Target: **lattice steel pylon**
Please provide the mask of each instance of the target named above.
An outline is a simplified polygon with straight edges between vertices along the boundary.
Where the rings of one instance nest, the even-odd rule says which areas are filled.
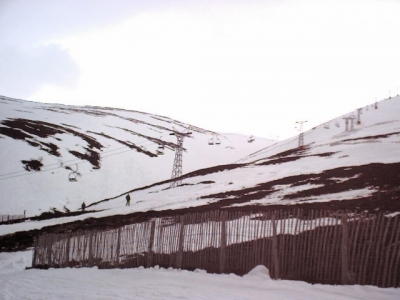
[[[178,146],[175,153],[175,157],[173,167],[171,178],[170,188],[174,188],[182,183],[182,179],[180,178],[182,175],[182,158],[183,142],[184,138],[190,135],[191,134],[190,130],[190,126],[186,132],[180,132],[173,130],[175,131],[169,135],[175,135],[177,138],[177,144]]]
[[[304,147],[304,135],[302,131],[303,131],[303,124],[307,122],[308,121],[298,121],[295,123],[299,124],[298,129],[300,132],[298,140],[298,147],[299,149],[303,149]]]

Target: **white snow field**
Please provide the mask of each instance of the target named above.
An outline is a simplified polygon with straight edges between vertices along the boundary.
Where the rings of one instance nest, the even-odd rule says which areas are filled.
[[[333,286],[317,284],[313,285],[299,281],[271,280],[267,269],[262,266],[258,266],[242,277],[232,274],[221,275],[209,274],[201,270],[190,271],[172,269],[150,268],[99,270],[95,268],[78,268],[38,270],[34,269],[25,270],[25,266],[30,266],[32,251],[13,253],[0,253],[0,299],[5,300],[82,299],[86,300],[131,299],[143,299],[147,300],[160,299],[195,299],[214,300],[229,299],[233,300],[254,299],[306,300],[333,299],[355,299],[372,300],[400,299],[400,289],[390,288],[380,288],[369,286]]]

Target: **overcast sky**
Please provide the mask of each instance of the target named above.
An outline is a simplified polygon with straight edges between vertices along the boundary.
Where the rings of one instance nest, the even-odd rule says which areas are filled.
[[[264,137],[286,138],[296,134],[295,121],[307,120],[307,129],[355,109],[399,93],[400,81],[400,1],[378,0],[347,1],[233,0],[167,0],[68,0],[0,0],[0,95],[42,102],[119,107],[164,115],[208,129],[224,132],[233,132]]]

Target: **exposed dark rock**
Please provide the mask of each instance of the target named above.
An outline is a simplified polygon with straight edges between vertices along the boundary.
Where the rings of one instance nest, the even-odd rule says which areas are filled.
[[[42,166],[43,166],[42,162],[38,160],[33,160],[33,159],[28,161],[26,160],[22,160],[22,162],[25,166],[24,165],[25,170],[29,171],[33,170],[34,171],[40,171]]]
[[[30,135],[29,135],[17,128],[1,127],[0,128],[0,135],[8,136],[9,137],[18,140],[25,140],[29,138],[34,138]]]
[[[400,211],[400,196],[392,191],[399,187],[400,177],[400,163],[385,164],[377,163],[359,166],[344,167],[328,170],[318,174],[304,174],[282,178],[264,183],[248,188],[203,196],[202,199],[213,198],[219,199],[219,201],[211,204],[213,208],[225,208],[233,204],[244,203],[264,198],[276,191],[275,186],[284,185],[289,185],[293,187],[307,184],[322,185],[321,187],[312,188],[284,196],[284,199],[289,199],[304,198],[338,193],[350,190],[364,189],[367,181],[369,186],[377,190],[371,196],[360,199],[339,201],[340,205],[334,201],[317,203],[310,203],[310,206],[320,209],[325,209],[333,207],[340,209],[354,209],[358,206],[367,208],[372,206],[375,209],[380,207],[386,211]],[[382,201],[377,203],[378,198]],[[338,182],[337,179],[343,179]]]
[[[103,133],[98,133],[90,131],[89,131],[90,133],[105,137],[109,139],[111,139],[132,149],[134,149],[138,152],[143,153],[149,156],[150,157],[157,157],[157,155],[143,148],[137,146],[133,143],[119,140]]]
[[[95,169],[100,169],[100,162],[101,158],[99,153],[95,151],[88,148],[84,148],[86,151],[86,153],[81,153],[77,151],[71,150],[69,150],[70,153],[76,157],[82,160],[86,160],[92,164],[94,170]]]
[[[357,138],[349,139],[342,140],[342,142],[350,141],[363,140],[375,139],[384,138],[394,135],[399,135],[400,133],[400,132],[394,132],[392,133],[385,134],[379,135],[369,136],[361,137]]]
[[[79,137],[88,144],[88,148],[83,148],[88,152],[84,153],[81,153],[77,151],[68,151],[72,154],[80,159],[89,161],[95,168],[100,168],[100,154],[93,149],[101,150],[103,147],[97,140],[92,137],[72,129],[55,124],[36,120],[18,119],[8,119],[1,122],[1,124],[8,127],[0,127],[0,134],[14,139],[25,140],[30,145],[55,156],[60,157],[59,147],[53,143],[47,143],[42,141],[38,141],[35,137],[44,138],[53,137],[57,134],[70,134]],[[71,127],[78,128],[70,125],[66,125]],[[56,138],[57,140],[61,140],[60,138]]]

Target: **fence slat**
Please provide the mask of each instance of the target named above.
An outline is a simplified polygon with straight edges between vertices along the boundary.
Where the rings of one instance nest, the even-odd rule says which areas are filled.
[[[150,234],[148,243],[147,258],[147,266],[148,268],[153,266],[153,250],[155,231],[155,227],[156,221],[154,220],[152,220],[150,224]]]
[[[316,263],[316,277],[319,278],[324,278],[325,276],[324,270],[323,265],[324,267],[324,260],[325,262],[327,258],[326,255],[326,245],[327,235],[326,237],[327,229],[328,227],[326,223],[328,222],[327,213],[326,211],[321,211],[320,217],[321,217],[320,227],[318,229],[318,233],[319,233],[317,237],[319,241],[319,247],[317,251],[318,251],[319,257]]]
[[[365,258],[365,266],[370,265],[369,259],[370,261],[369,254],[371,249],[373,245],[373,238],[374,238],[377,226],[377,223],[379,223],[379,217],[382,215],[378,215],[378,218],[374,218],[372,222],[372,226],[369,237],[369,240],[367,241],[368,245]],[[361,284],[365,284],[367,275],[367,267],[365,267],[363,272]]]
[[[396,229],[397,233],[396,232],[396,237],[393,244],[391,245],[393,248],[393,252],[391,260],[389,265],[390,269],[389,274],[393,274],[395,271],[399,269],[400,251],[400,231],[397,227]],[[390,284],[388,285],[391,287],[398,287],[400,286],[400,282],[396,282],[396,276],[393,276],[391,280],[389,279]],[[399,215],[396,217],[399,218]],[[398,281],[400,279],[398,278],[397,278]]]
[[[342,215],[342,223],[341,225],[342,229],[341,250],[341,283],[344,285],[348,284],[349,265],[348,258],[349,253],[348,252],[348,244],[349,240],[348,233],[348,226],[347,219],[348,217],[346,212],[345,211]]]
[[[365,213],[360,216],[361,220],[362,218],[362,223],[360,235],[360,243],[358,247],[358,253],[355,257],[360,257],[358,261],[359,263],[355,266],[359,266],[357,267],[355,272],[356,274],[356,282],[361,282],[362,278],[362,275],[366,266],[363,263],[366,250],[365,241],[367,239],[369,224],[370,224],[369,217],[367,213]]]
[[[272,251],[274,263],[274,277],[275,279],[279,279],[280,278],[279,269],[279,258],[278,254],[277,235],[277,230],[275,220],[275,216],[273,213],[272,218],[272,223],[273,237],[272,241],[273,245]]]
[[[400,219],[399,217],[394,217],[393,223],[391,231],[391,236],[389,240],[387,247],[386,245],[385,261],[384,265],[382,283],[382,287],[388,287],[387,282],[388,281],[386,281],[389,274],[389,264],[390,256],[392,248],[392,245],[395,237],[395,233],[400,231],[399,230],[397,230],[398,226],[400,225],[398,224]]]
[[[327,266],[331,266],[328,269],[328,280],[333,281],[331,282],[335,282],[338,280],[335,277],[337,270],[337,265],[334,264],[335,258],[340,257],[339,253],[335,252],[335,250],[338,238],[339,224],[338,216],[341,212],[334,214],[334,224],[332,227],[332,237],[330,240],[331,245],[330,248],[330,253],[328,258],[328,262]]]
[[[219,269],[220,273],[224,273],[225,272],[226,254],[226,214],[225,212],[221,212],[221,220],[220,225],[221,227],[220,232],[221,230],[220,243],[220,264]]]
[[[305,265],[305,269],[308,274],[307,276],[311,278],[312,270],[311,262],[313,261],[312,257],[313,249],[314,244],[313,246],[314,238],[313,240],[314,232],[315,232],[313,228],[314,220],[315,217],[314,210],[310,210],[312,211],[308,214],[308,226],[307,235],[308,239],[306,256]]]
[[[122,228],[120,227],[117,232],[117,243],[116,248],[115,263],[118,268],[119,265],[120,257],[121,241],[121,236]],[[149,247],[151,250],[150,246]],[[152,248],[152,245],[151,246]],[[93,258],[92,259],[93,261]]]

